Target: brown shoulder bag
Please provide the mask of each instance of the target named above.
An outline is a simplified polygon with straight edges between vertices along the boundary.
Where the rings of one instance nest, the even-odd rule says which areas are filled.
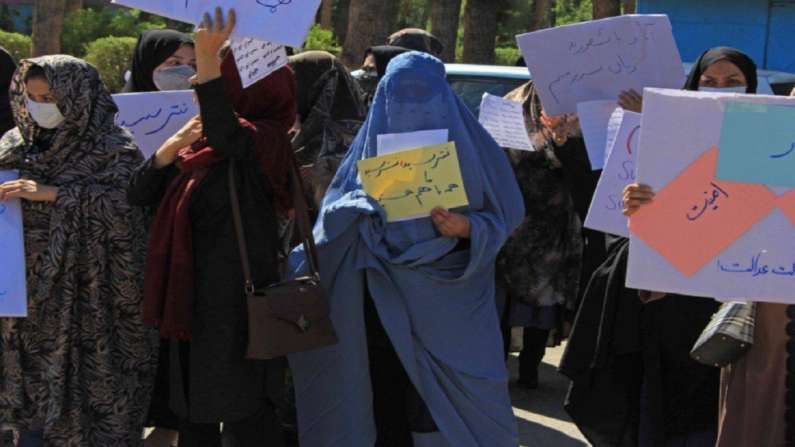
[[[252,277],[235,177],[235,161],[229,161],[229,187],[233,218],[238,242],[247,298],[249,339],[246,357],[250,359],[273,359],[292,353],[307,351],[335,344],[338,340],[331,321],[327,295],[320,282],[318,257],[309,217],[308,207],[299,175],[295,164],[291,163],[290,177],[293,190],[297,226],[309,264],[309,275],[278,283],[261,289],[255,288]]]

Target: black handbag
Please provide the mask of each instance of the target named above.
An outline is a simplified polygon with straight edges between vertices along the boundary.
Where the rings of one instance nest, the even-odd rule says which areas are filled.
[[[327,295],[320,281],[317,252],[309,218],[308,207],[299,175],[295,164],[291,163],[290,175],[294,198],[297,228],[305,250],[309,266],[309,275],[281,282],[258,290],[253,283],[236,183],[235,162],[229,161],[229,188],[232,212],[245,282],[248,316],[248,343],[246,357],[250,359],[273,359],[292,353],[308,351],[336,344],[338,340],[331,321]]]
[[[743,356],[753,346],[756,311],[756,303],[736,302],[724,303],[713,317],[695,344],[690,354],[693,359],[708,366],[723,367],[730,365]]]

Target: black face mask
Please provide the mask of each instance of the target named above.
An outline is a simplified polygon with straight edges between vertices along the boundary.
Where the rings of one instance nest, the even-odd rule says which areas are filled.
[[[360,87],[364,94],[364,100],[368,107],[371,105],[379,82],[378,74],[375,68],[371,68],[369,69],[363,69],[356,79]]]

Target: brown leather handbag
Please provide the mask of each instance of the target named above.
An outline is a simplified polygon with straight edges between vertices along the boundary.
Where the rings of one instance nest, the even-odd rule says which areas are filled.
[[[331,321],[327,295],[320,282],[318,258],[303,187],[296,166],[291,162],[291,183],[293,188],[297,228],[307,256],[309,267],[309,275],[278,283],[261,289],[255,288],[252,277],[235,178],[235,161],[229,161],[229,187],[232,212],[238,242],[247,298],[249,339],[246,357],[250,359],[273,359],[292,353],[307,351],[336,344],[338,340]]]

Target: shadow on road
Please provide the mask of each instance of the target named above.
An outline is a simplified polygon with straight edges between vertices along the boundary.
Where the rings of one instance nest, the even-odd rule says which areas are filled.
[[[562,349],[558,349],[550,350],[539,370],[539,388],[535,390],[530,390],[517,386],[514,382],[518,375],[518,360],[513,356],[509,359],[512,381],[510,389],[519,430],[521,446],[566,447],[577,447],[589,445],[564,410],[563,406],[569,383],[568,379],[557,372],[557,365]]]

